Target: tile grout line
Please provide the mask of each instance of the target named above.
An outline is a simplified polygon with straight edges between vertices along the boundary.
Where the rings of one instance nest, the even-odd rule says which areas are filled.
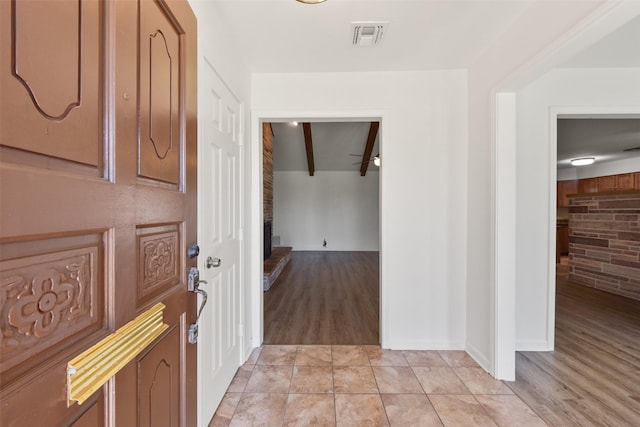
[[[473,398],[480,406],[480,407],[485,414],[497,425],[498,425],[498,420],[497,420],[493,417],[491,415],[487,410],[483,404],[476,398],[476,396],[470,389],[465,382],[461,379],[456,370],[457,369],[451,368],[454,373],[454,374],[465,387]]]
[[[332,390],[334,405],[334,422],[337,427],[337,404],[336,400],[335,383],[334,373],[333,366],[333,345],[331,345],[330,348],[331,365],[332,385]]]
[[[368,350],[365,347],[365,353],[367,354],[367,358],[369,362],[369,368],[371,369],[372,375],[376,384],[376,387],[378,391],[378,396],[382,405],[388,425],[390,426],[391,424],[388,413],[387,414],[387,409],[381,396],[381,393],[379,385],[377,379],[373,370],[373,366],[371,366],[371,361]]]
[[[414,368],[409,362],[409,361],[406,357],[403,350],[402,354],[410,369],[416,379],[433,410],[443,427],[444,423],[439,413],[433,404],[421,381],[420,381],[415,373]],[[445,364],[446,362],[448,366],[448,363],[445,359]]]
[[[296,365],[295,364],[298,352],[298,350],[299,346],[296,345],[295,352],[291,368],[291,374],[289,380],[289,385],[285,403],[282,416],[282,421],[281,425],[283,426],[285,425],[286,413],[288,408],[290,395],[291,395],[291,387],[293,379],[294,370]]]
[[[237,409],[240,405],[240,403],[244,396],[245,391],[254,369],[257,363],[259,356],[257,356],[255,363],[251,367],[249,378],[240,393],[240,397],[234,408],[233,412],[229,421],[230,425],[236,414]],[[234,376],[238,374],[242,368],[242,367],[246,367],[246,361],[245,364],[241,365],[236,372]],[[260,348],[260,353],[262,348],[263,347],[258,347],[254,349],[253,348],[252,353],[258,348]],[[225,395],[229,392],[225,391]],[[215,412],[214,417],[215,419]],[[251,354],[250,357],[251,359]],[[233,383],[233,378],[232,381]],[[217,408],[216,411],[217,413]]]
[[[541,416],[539,412],[526,402],[511,386],[511,385],[507,383],[506,386],[511,390],[514,395],[518,397],[519,400],[523,402],[526,406],[530,408],[534,414],[535,414],[542,420],[546,423],[546,419]]]
[[[455,368],[451,366],[449,366],[449,368],[454,374],[455,376],[462,384],[469,393],[470,395],[474,396],[474,394],[464,381],[461,379],[457,372]],[[446,363],[449,365],[448,362]]]

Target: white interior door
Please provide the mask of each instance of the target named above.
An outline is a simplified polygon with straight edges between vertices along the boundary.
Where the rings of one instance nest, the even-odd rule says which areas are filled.
[[[199,147],[198,229],[200,250],[199,260],[200,278],[208,283],[199,286],[208,293],[208,301],[199,319],[198,370],[199,425],[206,427],[240,364],[241,350],[241,311],[240,264],[241,260],[240,201],[241,112],[242,105],[225,84],[205,57],[201,57],[199,72],[199,122],[200,126]]]

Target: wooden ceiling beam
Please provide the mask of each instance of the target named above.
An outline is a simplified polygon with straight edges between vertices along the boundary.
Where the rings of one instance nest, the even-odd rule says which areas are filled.
[[[304,136],[305,142],[307,161],[309,173],[310,176],[314,176],[315,168],[314,164],[313,147],[312,138],[311,127],[310,123],[306,122],[303,125]]]
[[[370,128],[368,136],[366,143],[361,165],[360,172],[361,176],[365,176],[370,162],[373,148],[378,132],[379,126],[379,122],[371,122]]]

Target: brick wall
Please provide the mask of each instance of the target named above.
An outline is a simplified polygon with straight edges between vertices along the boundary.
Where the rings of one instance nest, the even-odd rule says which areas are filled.
[[[264,220],[273,220],[273,135],[272,128],[270,123],[263,123],[263,212]]]
[[[593,194],[582,197],[570,197],[569,218],[570,240],[569,259],[569,281],[640,300],[640,192],[635,192]]]

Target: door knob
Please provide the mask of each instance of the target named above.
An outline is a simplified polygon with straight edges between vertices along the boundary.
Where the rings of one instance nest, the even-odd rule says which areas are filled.
[[[206,268],[219,267],[220,267],[221,263],[221,259],[219,258],[213,258],[210,256],[208,257],[207,258],[205,264]]]

